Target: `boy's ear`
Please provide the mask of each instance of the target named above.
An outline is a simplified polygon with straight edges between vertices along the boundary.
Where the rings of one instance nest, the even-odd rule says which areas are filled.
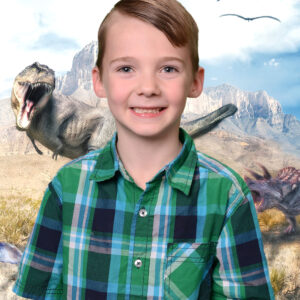
[[[194,78],[190,91],[188,95],[188,97],[192,98],[196,98],[199,97],[202,92],[203,88],[204,80],[204,68],[200,67],[199,67],[196,73],[195,72]]]
[[[100,71],[99,71],[98,67],[94,67],[92,70],[92,75],[93,85],[94,91],[97,97],[102,98],[106,98],[106,95],[102,80],[101,79]]]

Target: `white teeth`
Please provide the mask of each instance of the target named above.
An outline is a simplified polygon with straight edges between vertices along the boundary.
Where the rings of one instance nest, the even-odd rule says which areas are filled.
[[[161,109],[162,108],[153,108],[149,109],[145,108],[133,108],[133,110],[137,113],[159,113]]]

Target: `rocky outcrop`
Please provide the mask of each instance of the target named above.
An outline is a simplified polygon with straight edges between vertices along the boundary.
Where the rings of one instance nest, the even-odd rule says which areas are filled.
[[[57,77],[56,82],[56,90],[61,93],[66,95],[70,95],[74,93],[78,89],[88,90],[92,90],[92,86],[91,71],[94,66],[95,66],[95,62],[97,57],[97,42],[92,42],[87,45],[79,52],[74,56],[71,70],[61,77]]]
[[[284,114],[280,103],[275,99],[268,95],[266,91],[247,92],[226,84],[218,86],[205,89],[205,93],[210,99],[214,99],[214,106],[216,101],[219,106],[229,103],[233,103],[238,107],[238,111],[232,119],[232,122],[248,134],[257,135],[267,138],[272,137],[279,140],[283,136],[294,138],[300,135],[300,121],[297,120],[295,116]]]

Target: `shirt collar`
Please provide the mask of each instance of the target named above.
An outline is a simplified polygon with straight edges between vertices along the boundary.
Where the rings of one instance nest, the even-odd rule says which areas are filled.
[[[117,136],[115,132],[112,139],[99,153],[95,167],[95,168],[90,177],[90,180],[100,181],[104,181],[109,179],[112,178],[119,169],[119,162],[117,153],[116,148],[116,142]]]
[[[183,145],[181,151],[177,157],[165,167],[166,171],[166,177],[169,183],[172,187],[181,191],[186,195],[188,195],[190,190],[197,162],[197,152],[193,141],[191,137],[181,128],[180,129],[179,138]]]
[[[181,127],[179,137],[183,145],[180,153],[175,159],[158,172],[156,176],[151,180],[154,180],[161,176],[161,174],[165,172],[166,178],[170,186],[181,191],[188,196],[190,190],[197,161],[197,154],[193,140]],[[117,135],[115,133],[112,139],[100,152],[95,168],[90,177],[91,180],[100,181],[104,181],[113,178],[118,170],[125,178],[130,181],[130,177],[127,173],[118,157],[116,146]]]

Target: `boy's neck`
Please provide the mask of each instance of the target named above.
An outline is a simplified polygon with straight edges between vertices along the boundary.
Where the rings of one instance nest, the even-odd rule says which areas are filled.
[[[118,132],[117,150],[120,158],[126,170],[130,175],[138,186],[145,190],[146,186],[146,183],[152,179],[162,168],[176,158],[182,149],[182,145],[179,139],[179,128],[177,133],[169,134],[155,138],[142,138],[140,137],[124,135]]]

